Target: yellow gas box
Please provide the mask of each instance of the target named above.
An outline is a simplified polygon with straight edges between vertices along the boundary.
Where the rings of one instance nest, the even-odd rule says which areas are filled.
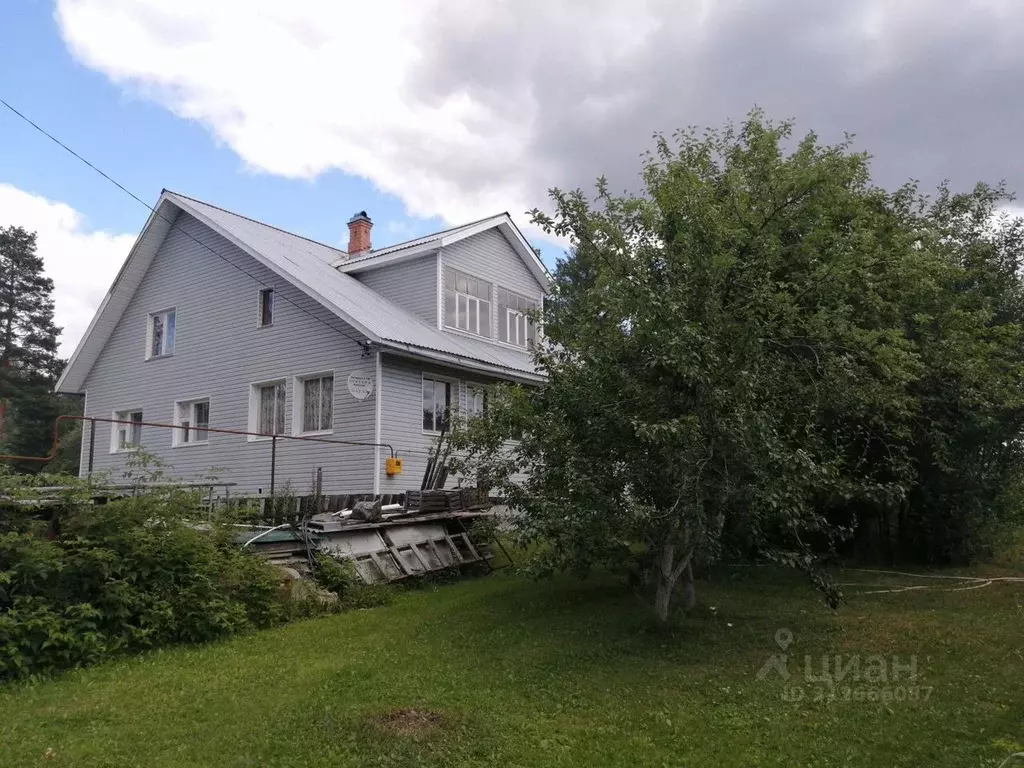
[[[386,475],[393,476],[402,473],[403,469],[403,459],[395,457],[388,457],[386,460]]]

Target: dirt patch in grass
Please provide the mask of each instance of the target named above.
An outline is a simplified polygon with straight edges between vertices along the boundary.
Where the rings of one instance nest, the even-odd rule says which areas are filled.
[[[387,729],[403,734],[414,734],[442,726],[446,721],[444,715],[433,711],[408,708],[400,708],[377,716],[373,719],[377,724]]]

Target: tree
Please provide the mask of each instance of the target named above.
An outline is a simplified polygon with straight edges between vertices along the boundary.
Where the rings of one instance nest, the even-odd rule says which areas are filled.
[[[643,193],[613,196],[602,178],[593,203],[581,192],[552,191],[554,215],[534,211],[534,222],[571,244],[555,273],[553,293],[543,308],[544,340],[534,354],[548,381],[540,388],[511,390],[493,399],[489,418],[456,430],[462,472],[484,474],[510,497],[522,537],[541,541],[545,567],[585,571],[595,565],[646,561],[652,574],[656,614],[667,621],[673,593],[681,582],[686,603],[694,604],[693,565],[716,560],[726,545],[808,571],[834,604],[840,597],[819,568],[821,555],[849,536],[858,518],[835,516],[836,509],[898,509],[916,486],[922,387],[932,361],[923,354],[907,321],[921,322],[944,301],[959,269],[927,208],[911,185],[892,194],[871,185],[867,155],[852,152],[850,141],[822,147],[813,133],[794,143],[791,122],[773,123],[754,111],[742,126],[657,137],[657,150],[646,157]],[[1020,386],[1020,370],[1006,370],[1000,387]]]
[[[1020,437],[1024,428],[1024,280],[1021,269],[1024,252],[1024,221],[999,212],[1013,198],[1003,186],[978,185],[969,193],[954,194],[943,184],[934,200],[907,195],[893,200],[908,226],[917,233],[918,248],[938,256],[928,281],[903,286],[902,306],[907,337],[925,370],[911,385],[920,410],[911,424],[907,448],[914,474],[899,508],[859,510],[861,518],[878,520],[883,543],[879,553],[885,560],[945,565],[968,563],[987,553],[1000,530],[1020,522],[1022,510],[1021,482],[1024,452]]]
[[[54,324],[53,281],[43,274],[43,259],[36,254],[36,235],[20,227],[0,228],[0,405],[3,409],[5,451],[35,457],[48,452],[52,444],[53,423],[61,409],[52,389],[61,365],[56,353],[59,328]],[[24,469],[39,469],[38,464],[25,464]]]

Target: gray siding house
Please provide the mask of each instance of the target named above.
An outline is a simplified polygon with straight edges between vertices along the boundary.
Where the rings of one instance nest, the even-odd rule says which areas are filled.
[[[550,282],[547,271],[507,213],[386,248],[371,249],[371,220],[362,212],[351,219],[348,252],[330,247],[179,194],[165,191],[59,380],[57,391],[84,394],[86,417],[108,420],[85,424],[81,473],[86,474],[91,444],[93,470],[121,473],[139,445],[169,465],[174,476],[189,479],[213,474],[241,493],[269,493],[272,442],[274,446],[277,489],[288,484],[295,493],[308,493],[319,467],[325,494],[388,494],[418,487],[446,407],[471,415],[485,408],[487,387],[498,381],[539,382],[528,347],[536,332],[524,313],[541,302]],[[404,463],[403,473],[388,475],[386,465],[392,449]],[[270,438],[274,435],[316,438],[325,442]]]

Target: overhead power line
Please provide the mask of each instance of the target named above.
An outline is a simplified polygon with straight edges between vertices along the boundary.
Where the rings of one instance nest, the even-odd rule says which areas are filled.
[[[156,216],[169,224],[174,225],[171,220],[160,214],[157,210],[97,166],[0,97],[0,103],[15,115],[119,189]],[[193,236],[182,227],[178,231],[251,279],[262,288],[273,288],[242,267],[227,257],[218,252],[208,244]],[[341,334],[365,349],[365,340],[360,340],[342,329],[332,325],[293,301],[275,291],[275,299],[281,299],[333,331]]]

